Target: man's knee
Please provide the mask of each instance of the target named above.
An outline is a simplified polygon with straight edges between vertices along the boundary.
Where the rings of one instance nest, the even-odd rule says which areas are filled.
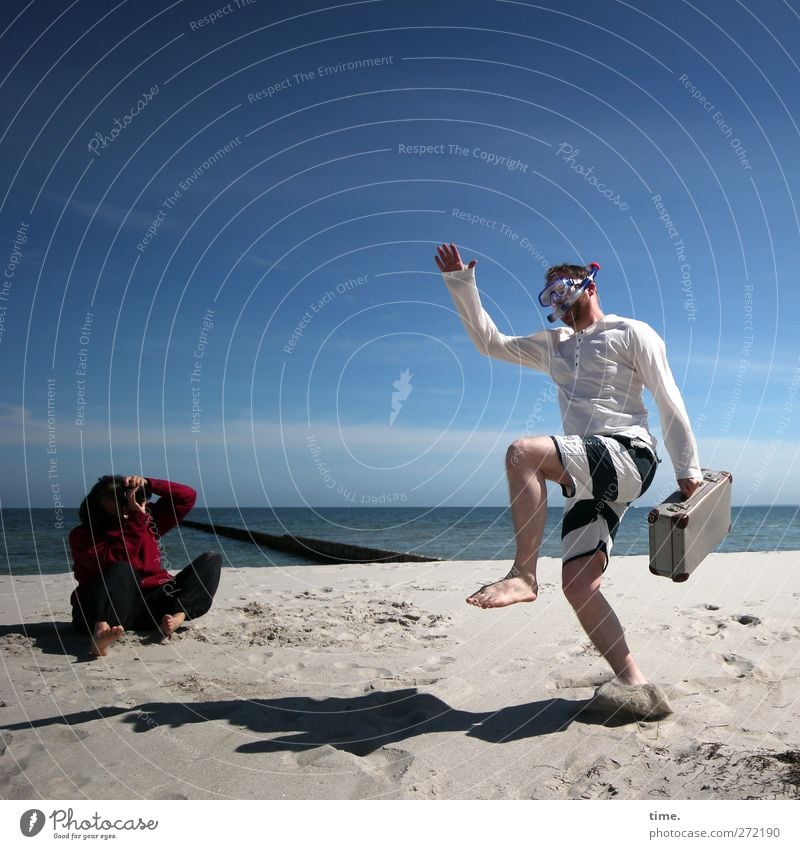
[[[553,439],[549,436],[538,436],[534,437],[524,437],[514,441],[508,448],[506,456],[506,467],[509,477],[518,474],[539,474],[548,480],[564,484],[569,482],[570,478],[561,461]]]
[[[531,469],[535,471],[545,463],[548,457],[548,450],[553,448],[552,440],[548,437],[524,437],[514,441],[507,449],[506,458],[507,470],[512,471],[523,468],[527,470]]]
[[[562,569],[562,588],[565,596],[572,606],[577,608],[582,606],[599,590],[606,561],[606,556],[602,549],[591,555],[573,560],[564,565]]]

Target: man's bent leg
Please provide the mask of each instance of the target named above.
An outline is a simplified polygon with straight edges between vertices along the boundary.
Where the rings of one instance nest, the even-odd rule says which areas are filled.
[[[562,464],[552,437],[531,437],[517,440],[509,447],[506,458],[512,516],[515,530],[516,554],[513,567],[504,579],[483,587],[467,599],[467,603],[484,608],[504,607],[516,603],[534,601],[537,597],[536,565],[547,513],[546,480],[566,484],[570,480]]]
[[[563,566],[562,573],[563,591],[578,616],[581,625],[597,649],[609,664],[620,682],[630,685],[646,684],[647,680],[637,667],[626,642],[623,629],[616,615],[600,590],[606,559],[604,551],[600,550],[592,555],[570,560]]]

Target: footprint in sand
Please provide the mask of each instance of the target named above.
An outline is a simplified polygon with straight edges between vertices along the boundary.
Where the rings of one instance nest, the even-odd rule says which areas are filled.
[[[752,614],[739,614],[732,617],[738,623],[743,625],[754,626],[762,624],[762,619]]]
[[[586,655],[598,655],[597,651],[589,641],[585,641],[577,644],[570,640],[570,648],[560,652],[555,657],[555,661],[565,661],[573,658],[582,657]]]
[[[738,678],[744,678],[755,677],[770,680],[776,680],[773,672],[766,665],[757,663],[740,655],[732,654],[722,654],[720,655],[715,655],[716,659],[720,660],[727,671]]]
[[[393,781],[399,781],[408,770],[415,759],[410,752],[400,748],[391,746],[384,746],[369,757],[370,766],[379,770],[388,778]]]
[[[408,669],[398,676],[395,679],[405,685],[416,686],[431,685],[441,680],[441,672],[450,664],[455,662],[456,658],[445,655],[435,655],[424,663],[412,668]]]
[[[724,632],[727,627],[727,622],[714,618],[708,620],[695,622],[692,628],[697,637],[719,637],[723,638],[727,636]]]
[[[414,668],[432,673],[440,671],[452,663],[456,661],[456,657],[445,655],[434,655],[424,663]]]
[[[270,674],[277,677],[295,677],[306,668],[306,664],[300,661],[296,661],[270,670]]]
[[[298,753],[294,758],[297,765],[306,772],[328,773],[333,777],[344,777],[348,775],[355,779],[359,776],[371,786],[371,791],[366,796],[378,795],[385,792],[402,779],[414,761],[414,757],[410,752],[395,746],[385,746],[372,750],[362,755],[342,750],[334,746],[326,744]],[[346,792],[340,798],[354,797]]]
[[[524,671],[531,662],[528,658],[510,658],[495,665],[490,669],[490,674],[496,676],[505,676],[512,675]]]
[[[679,624],[676,639],[703,640],[708,638],[727,639],[728,635],[727,631],[730,619],[725,619],[713,614],[720,609],[718,605],[707,603],[694,606],[691,610],[675,609],[675,613]]]
[[[390,670],[383,668],[379,668],[361,665],[356,662],[336,662],[332,664],[332,668],[343,673],[341,683],[350,683],[357,681],[391,678],[393,674]]]
[[[259,666],[271,658],[274,653],[270,651],[264,651],[262,652],[253,652],[244,655],[241,659],[246,666]]]

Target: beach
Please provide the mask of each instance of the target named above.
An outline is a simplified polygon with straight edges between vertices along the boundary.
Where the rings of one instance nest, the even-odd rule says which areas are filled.
[[[0,578],[0,731],[0,786],[6,799],[784,799],[800,796],[800,587],[797,552],[711,554],[685,584],[650,575],[645,556],[612,558],[603,588],[627,630],[628,641],[643,672],[665,689],[675,713],[661,721],[635,722],[587,708],[594,689],[612,675],[585,637],[559,586],[560,562],[548,557],[539,561],[540,597],[535,603],[494,610],[476,610],[463,600],[479,586],[504,576],[510,561],[467,561],[225,569],[212,611],[164,642],[144,633],[127,633],[102,659],[88,660],[88,639],[71,631],[68,597],[75,583],[68,574]]]

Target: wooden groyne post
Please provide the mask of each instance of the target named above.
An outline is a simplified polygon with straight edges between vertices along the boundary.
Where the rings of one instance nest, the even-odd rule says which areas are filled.
[[[276,550],[297,554],[320,563],[422,562],[439,562],[442,558],[425,556],[417,554],[365,547],[352,544],[286,534],[277,535],[241,528],[184,520],[180,525],[215,534],[241,540]]]

